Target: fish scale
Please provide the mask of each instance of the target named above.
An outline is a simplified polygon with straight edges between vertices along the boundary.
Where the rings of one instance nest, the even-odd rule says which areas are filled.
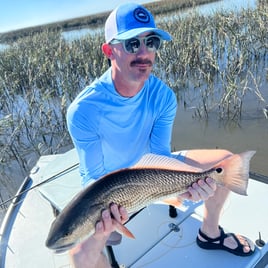
[[[121,178],[116,174],[113,175],[116,177],[110,176],[110,180],[116,180],[118,183],[117,187],[111,187],[112,191],[110,190],[108,198],[101,198],[108,201],[106,205],[113,201],[114,202],[123,205],[128,211],[133,212],[141,208],[150,201],[151,202],[159,201],[162,198],[177,195],[186,191],[191,184],[201,178],[212,177],[216,171],[213,169],[203,173],[196,173],[182,172],[159,169],[132,169],[121,173],[123,179],[125,180],[123,184],[125,189],[121,192],[122,186]],[[158,180],[156,186],[155,179],[160,178],[162,180]],[[139,178],[143,179],[139,183]],[[125,196],[129,198],[121,198]]]

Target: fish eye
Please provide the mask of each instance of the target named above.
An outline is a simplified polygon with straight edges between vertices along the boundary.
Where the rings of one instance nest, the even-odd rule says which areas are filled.
[[[218,173],[222,173],[223,169],[221,168],[217,168],[216,171]]]

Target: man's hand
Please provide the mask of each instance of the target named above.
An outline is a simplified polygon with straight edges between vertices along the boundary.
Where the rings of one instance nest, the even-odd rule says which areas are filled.
[[[205,201],[206,200],[213,196],[217,188],[216,183],[213,179],[208,177],[209,178],[203,179],[205,180],[201,179],[194,183],[188,189],[188,191],[180,195],[181,198],[190,200],[194,202],[197,202],[201,200]]]
[[[124,224],[128,219],[128,215],[126,209],[115,204],[112,204],[109,210],[104,210],[102,213],[102,220],[97,223],[96,226],[94,236],[93,234],[94,239],[101,241],[102,240],[107,240],[112,232],[116,230],[116,225],[114,219],[118,222]]]
[[[109,209],[103,210],[101,220],[96,224],[95,233],[86,240],[71,250],[70,251],[70,255],[74,268],[103,268],[110,267],[109,263],[106,257],[102,252],[105,246],[105,244],[111,233],[116,230],[116,221],[123,224],[128,220],[128,215],[126,209],[115,204],[112,204]]]

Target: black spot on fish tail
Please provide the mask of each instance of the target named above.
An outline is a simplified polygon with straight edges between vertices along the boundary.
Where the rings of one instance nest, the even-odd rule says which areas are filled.
[[[221,168],[217,168],[216,171],[218,173],[222,173],[223,169]]]

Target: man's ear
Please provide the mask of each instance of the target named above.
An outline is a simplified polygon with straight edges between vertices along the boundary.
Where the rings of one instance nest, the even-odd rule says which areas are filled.
[[[102,45],[102,50],[106,57],[110,59],[112,55],[112,50],[110,45],[106,43],[105,43],[103,44]]]

